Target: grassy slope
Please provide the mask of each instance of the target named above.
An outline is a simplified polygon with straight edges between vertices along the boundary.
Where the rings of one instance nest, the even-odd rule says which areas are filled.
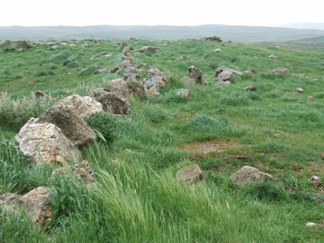
[[[26,217],[1,214],[0,219],[1,226],[0,241],[16,242],[26,238],[30,242],[48,241],[61,242],[248,242],[321,242],[323,238],[323,227],[306,228],[304,223],[311,221],[324,224],[323,205],[313,200],[313,196],[319,189],[313,188],[307,181],[310,176],[315,174],[323,177],[323,164],[318,155],[323,152],[324,88],[323,78],[324,70],[323,50],[279,49],[270,44],[265,46],[231,44],[224,46],[214,42],[189,40],[171,42],[167,41],[155,42],[133,40],[128,43],[134,50],[136,61],[158,66],[169,78],[170,82],[161,92],[161,96],[132,101],[133,107],[130,115],[122,119],[109,114],[89,121],[91,125],[101,123],[102,132],[106,131],[113,140],[108,145],[100,142],[83,150],[84,157],[90,161],[97,177],[99,187],[89,190],[69,177],[50,177],[51,168],[33,166],[10,145],[10,140],[29,116],[39,114],[60,97],[75,92],[86,94],[94,87],[102,85],[103,81],[118,77],[120,73],[112,75],[108,71],[122,60],[117,42],[81,42],[75,47],[59,44],[58,50],[50,50],[48,46],[43,44],[25,51],[1,52],[0,67],[0,91],[7,91],[10,95],[2,95],[0,110],[1,145],[0,150],[0,194],[8,191],[22,193],[36,186],[46,185],[54,189],[51,198],[55,213],[45,232],[31,226]],[[234,186],[227,177],[247,163],[273,175],[276,181],[270,183],[261,183],[245,189]],[[219,152],[204,154],[179,150],[181,145],[193,142],[210,140],[221,141],[235,141],[243,146]],[[189,186],[175,181],[175,172],[184,165],[197,162],[204,171],[205,182]],[[242,71],[254,69],[257,75],[247,74],[236,79],[236,84],[229,87],[219,86],[213,79],[214,68],[223,65]],[[186,86],[178,81],[186,72],[189,65],[194,65],[203,70],[208,86]],[[40,103],[28,97],[29,92],[41,89],[51,94],[49,101]],[[191,101],[180,100],[176,95],[176,88],[189,87],[194,95]],[[274,77],[269,74],[270,70],[277,67],[288,67],[292,75],[285,78]],[[137,52],[145,44],[159,45],[160,51],[153,55],[147,55]],[[243,86],[256,83],[258,90],[255,94],[242,91]],[[91,71],[95,65],[107,68],[107,72],[96,75]],[[77,64],[69,67],[62,65],[68,57]],[[53,70],[54,75],[39,75],[39,71]],[[295,87],[303,87],[306,91],[302,94],[294,93]],[[248,155],[244,161],[233,158],[238,154]],[[268,59],[269,54],[278,55],[278,59]],[[222,48],[222,53],[213,52],[214,48]],[[306,100],[309,95],[315,98],[311,101]],[[85,68],[90,71],[79,74]]]

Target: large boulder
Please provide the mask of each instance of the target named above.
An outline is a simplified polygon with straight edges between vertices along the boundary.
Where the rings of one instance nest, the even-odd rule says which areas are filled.
[[[29,157],[38,164],[49,164],[58,163],[64,166],[68,165],[70,163],[75,164],[78,158],[78,151],[70,140],[65,136],[60,128],[55,125],[51,123],[39,123],[38,119],[31,118],[20,130],[15,138],[23,154]]]
[[[234,183],[240,186],[245,186],[250,185],[254,182],[257,181],[268,180],[273,178],[271,175],[266,173],[262,172],[255,168],[250,166],[243,166],[240,170],[230,176],[230,180]]]
[[[130,108],[130,104],[128,100],[129,99],[127,99],[107,90],[103,89],[104,88],[100,88],[93,91],[92,96],[94,99],[102,104],[105,111],[110,111],[115,114],[127,114]]]
[[[96,100],[89,96],[82,96],[76,94],[69,96],[59,101],[54,106],[60,109],[69,109],[71,110],[79,116],[82,117],[86,117],[96,113],[101,113],[103,112],[103,108],[101,103],[96,101]]]
[[[193,80],[197,84],[206,84],[206,83],[203,79],[203,75],[201,70],[198,68],[194,66],[190,66],[188,69],[188,77]]]
[[[95,133],[88,125],[84,120],[73,111],[69,109],[57,107],[53,106],[55,107],[50,108],[47,112],[40,117],[40,121],[42,122],[55,124],[56,126],[60,128],[63,133],[74,145],[78,146],[82,146],[95,141],[96,137]]]
[[[46,187],[37,187],[29,192],[22,196],[14,193],[6,193],[0,196],[0,206],[3,210],[15,213],[17,213],[21,210],[26,210],[27,214],[31,219],[33,223],[38,225],[43,226],[51,219],[53,213],[51,208],[49,204],[49,196],[50,190]]]
[[[130,66],[126,66],[124,69],[123,75],[125,80],[136,80],[140,78],[139,71],[137,68],[131,65]]]
[[[146,92],[154,86],[158,91],[159,87],[161,87],[165,86],[166,82],[166,79],[163,73],[157,68],[150,68],[148,72],[148,77],[145,79],[144,84],[144,88]]]
[[[145,92],[143,84],[142,84],[135,80],[130,80],[128,81],[127,82],[127,86],[130,93],[137,97],[143,97],[145,94]]]
[[[38,187],[27,193],[20,198],[25,206],[27,211],[27,213],[31,218],[33,223],[43,226],[45,225],[48,220],[52,217],[52,210],[50,206],[49,205],[49,195],[50,191],[49,188],[45,187]]]
[[[108,81],[105,90],[116,94],[122,97],[127,98],[129,95],[128,85],[126,81],[122,79],[113,79],[115,80]]]

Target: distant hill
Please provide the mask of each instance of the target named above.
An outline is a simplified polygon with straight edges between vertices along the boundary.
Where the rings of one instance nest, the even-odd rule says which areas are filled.
[[[290,43],[295,44],[303,45],[303,46],[323,48],[324,46],[324,36],[321,36],[317,37],[307,38],[301,39],[290,41]]]
[[[293,24],[292,24],[284,26],[284,27],[291,28],[306,29],[323,30],[324,30],[324,23],[295,23]]]
[[[195,38],[200,38],[210,36],[217,36],[226,41],[243,42],[257,42],[286,41],[324,36],[324,30],[312,30],[285,28],[265,27],[241,26],[213,25],[189,26],[116,26],[103,25],[99,26],[91,26],[79,27],[67,26],[45,27],[22,27],[18,26],[6,27],[0,27],[0,40],[19,40],[23,39],[34,40],[45,40],[54,39],[58,40],[79,39],[125,39],[132,38],[156,40],[169,40]]]

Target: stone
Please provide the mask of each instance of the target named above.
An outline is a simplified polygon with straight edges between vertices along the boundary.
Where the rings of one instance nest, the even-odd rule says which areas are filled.
[[[48,97],[43,91],[39,90],[35,92],[33,93],[35,94],[33,94],[35,98],[43,98]]]
[[[178,96],[184,99],[188,99],[187,100],[192,98],[192,94],[190,90],[188,89],[180,89],[176,91],[177,96]]]
[[[222,85],[224,86],[228,86],[232,84],[231,81],[222,81],[218,83]]]
[[[86,184],[90,184],[95,182],[95,177],[92,170],[91,166],[89,162],[85,160],[83,160],[80,164],[76,164],[73,166],[73,170],[76,176],[82,179]]]
[[[190,66],[188,69],[189,74],[188,75],[189,78],[193,79],[196,84],[200,84],[202,85],[207,83],[204,81],[202,75],[203,77],[202,71],[198,68],[194,66]]]
[[[113,79],[115,80],[108,81],[105,90],[116,94],[122,97],[127,98],[129,96],[129,92],[127,82],[125,80],[121,79]]]
[[[324,160],[324,152],[321,152],[320,155],[321,159]]]
[[[128,66],[132,66],[132,64],[130,60],[126,60],[122,61],[120,64],[119,63],[117,67],[121,69],[123,69]]]
[[[147,90],[146,93],[147,95],[152,96],[159,96],[160,94],[158,88],[155,86],[153,86]]]
[[[310,183],[315,186],[319,186],[323,183],[321,183],[321,178],[318,176],[314,176],[316,175],[312,176],[309,180]]]
[[[77,160],[78,156],[78,151],[70,140],[65,136],[60,128],[53,124],[49,123],[39,123],[39,119],[31,118],[20,130],[15,138],[22,153],[27,156],[37,164],[46,164],[50,165],[56,163],[58,163],[64,166],[68,165],[70,163],[74,164]]]
[[[250,85],[245,87],[244,86],[243,90],[252,91],[256,91],[257,90],[256,85]]]
[[[217,48],[213,50],[217,53],[219,53],[223,51],[219,48]]]
[[[309,227],[313,227],[317,225],[313,222],[308,222],[304,224],[306,225],[304,226]]]
[[[29,43],[25,40],[21,40],[23,41],[18,41],[16,45],[16,48],[24,50],[28,49],[32,47],[30,43]]]
[[[218,74],[217,78],[218,82],[224,82],[228,81],[232,83],[233,83],[234,79],[234,77],[235,77],[233,72],[231,70],[227,69],[225,69],[225,70]]]
[[[123,75],[125,80],[136,80],[140,78],[139,71],[136,67],[129,65],[131,66],[127,66],[124,68],[124,72]]]
[[[54,106],[55,107],[61,109],[69,109],[73,111],[77,115],[83,118],[83,117],[87,117],[97,113],[101,113],[103,112],[103,108],[102,104],[98,102],[93,98],[89,96],[82,96],[75,94],[70,96],[69,96],[57,102]]]
[[[276,56],[272,54],[268,56],[270,57],[269,58],[273,59],[277,59],[279,57],[277,56]]]
[[[95,100],[101,103],[105,111],[110,111],[115,114],[127,114],[130,109],[130,104],[128,100],[104,89],[100,88],[93,91],[92,96]]]
[[[307,100],[310,101],[311,101],[315,98],[312,96],[307,96]]]
[[[195,80],[187,76],[183,76],[185,77],[182,77],[180,81],[183,83],[188,84],[195,84]]]
[[[202,171],[198,165],[197,164],[193,164],[184,167],[178,171],[177,171],[176,175],[176,179],[181,182],[189,182],[189,183],[198,181],[203,179],[203,176]]]
[[[29,192],[22,196],[14,193],[6,193],[0,196],[0,206],[3,210],[14,213],[18,213],[21,210],[25,210],[27,214],[31,219],[33,223],[38,225],[43,226],[50,220],[53,214],[51,208],[49,204],[49,196],[50,190],[46,187],[37,187]]]
[[[261,172],[257,169],[253,167],[249,166],[243,166],[240,170],[230,176],[230,180],[234,183],[240,186],[245,186],[250,185],[254,182],[257,181],[268,180],[274,178],[269,174]]]
[[[96,137],[95,133],[88,125],[85,121],[72,110],[55,106],[51,108],[39,118],[41,122],[56,124],[55,125],[60,128],[64,135],[75,145],[80,147],[86,145],[95,141]]]
[[[150,68],[148,72],[148,76],[144,82],[144,90],[147,91],[152,87],[155,86],[157,90],[158,89],[161,87],[165,86],[166,82],[166,78],[165,78],[163,73],[157,68]]]
[[[49,221],[52,216],[52,210],[50,206],[49,205],[49,197],[50,189],[46,187],[38,187],[27,193],[20,198],[23,202],[24,206],[26,207],[27,213],[31,218],[33,223],[43,226]]]
[[[15,193],[6,193],[1,195],[0,196],[0,207],[2,210],[9,211],[18,211],[20,207],[21,207],[23,202],[20,199],[20,195],[19,195]]]
[[[271,71],[272,75],[280,77],[285,77],[289,75],[289,71],[288,68],[277,68],[275,69],[274,69]]]
[[[143,53],[154,53],[159,50],[159,48],[152,46],[142,46],[144,47],[140,48],[140,52]]]
[[[298,93],[303,93],[304,91],[304,89],[299,87],[298,87],[294,90]]]
[[[143,97],[145,94],[145,92],[143,84],[142,84],[135,80],[130,80],[128,81],[127,82],[127,86],[130,93],[137,97]]]

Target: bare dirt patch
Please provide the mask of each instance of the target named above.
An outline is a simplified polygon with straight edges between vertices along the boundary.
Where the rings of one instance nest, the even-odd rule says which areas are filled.
[[[226,140],[210,140],[212,141],[197,142],[181,145],[180,148],[182,150],[204,153],[217,152],[221,152],[225,150],[228,150],[239,149],[243,146],[239,143],[234,141]]]

